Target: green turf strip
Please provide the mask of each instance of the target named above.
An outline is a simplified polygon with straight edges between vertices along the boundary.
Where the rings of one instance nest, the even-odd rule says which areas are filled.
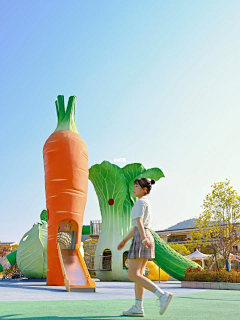
[[[122,311],[128,309],[133,304],[134,300],[123,300],[118,300],[68,301],[10,302],[0,302],[0,320],[9,319],[39,319],[50,320],[64,319],[75,320],[79,319],[86,320],[107,320],[130,319],[121,315]],[[239,303],[240,299],[240,291],[216,290],[211,290],[182,296],[175,296],[166,312],[162,317],[158,313],[158,309],[156,305],[156,299],[144,299],[145,315],[145,319],[149,320],[164,319],[174,320],[187,319],[207,319],[211,320],[220,319],[240,319]]]

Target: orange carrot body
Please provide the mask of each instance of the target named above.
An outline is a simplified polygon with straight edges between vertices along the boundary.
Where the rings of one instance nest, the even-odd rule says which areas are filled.
[[[78,226],[77,238],[76,242],[80,248],[84,212],[87,199],[88,183],[88,150],[84,142],[77,132],[66,130],[55,131],[47,140],[44,146],[43,153],[44,160],[45,180],[46,200],[48,219],[48,242],[47,253],[48,261],[47,284],[52,285],[64,285],[64,281],[57,249],[57,240],[58,226],[60,221],[68,219],[75,221]]]

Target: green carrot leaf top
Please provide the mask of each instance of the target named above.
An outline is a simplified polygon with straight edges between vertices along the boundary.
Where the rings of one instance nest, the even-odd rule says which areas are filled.
[[[69,130],[78,133],[76,123],[76,103],[77,99],[76,96],[70,96],[68,102],[67,109],[65,109],[64,97],[63,95],[59,95],[56,101],[55,101],[57,113],[58,120],[58,124],[56,130],[54,131],[58,131]]]

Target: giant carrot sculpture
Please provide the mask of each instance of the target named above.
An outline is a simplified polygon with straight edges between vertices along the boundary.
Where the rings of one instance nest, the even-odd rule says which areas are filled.
[[[58,124],[56,129],[47,140],[44,146],[43,151],[45,178],[46,201],[48,220],[48,233],[47,256],[48,265],[47,278],[47,284],[52,285],[64,285],[64,281],[67,277],[65,268],[69,267],[69,273],[73,286],[88,287],[95,286],[95,282],[91,280],[86,267],[78,249],[80,249],[83,218],[87,198],[88,184],[88,150],[83,140],[78,134],[76,124],[76,97],[72,95],[69,99],[67,108],[65,112],[64,97],[59,95],[56,101],[56,105],[58,120]],[[60,249],[57,243],[58,232],[65,232],[72,235],[72,243],[70,249]],[[79,274],[76,273],[76,269],[79,269]]]

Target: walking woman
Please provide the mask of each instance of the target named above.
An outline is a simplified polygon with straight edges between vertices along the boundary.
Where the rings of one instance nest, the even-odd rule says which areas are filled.
[[[134,180],[134,196],[138,198],[132,209],[131,215],[133,226],[134,227],[118,246],[118,250],[122,249],[128,241],[132,238],[132,243],[128,254],[129,264],[128,274],[131,281],[135,282],[135,304],[128,311],[123,311],[123,315],[127,316],[144,317],[143,299],[145,288],[155,294],[160,302],[160,309],[159,313],[162,315],[167,308],[172,298],[173,294],[169,292],[164,291],[157,286],[150,280],[143,275],[146,267],[147,261],[155,258],[155,245],[153,237],[149,229],[150,227],[152,217],[151,210],[151,206],[147,195],[150,193],[153,184],[155,184],[155,180],[151,180],[146,178],[142,178]]]

